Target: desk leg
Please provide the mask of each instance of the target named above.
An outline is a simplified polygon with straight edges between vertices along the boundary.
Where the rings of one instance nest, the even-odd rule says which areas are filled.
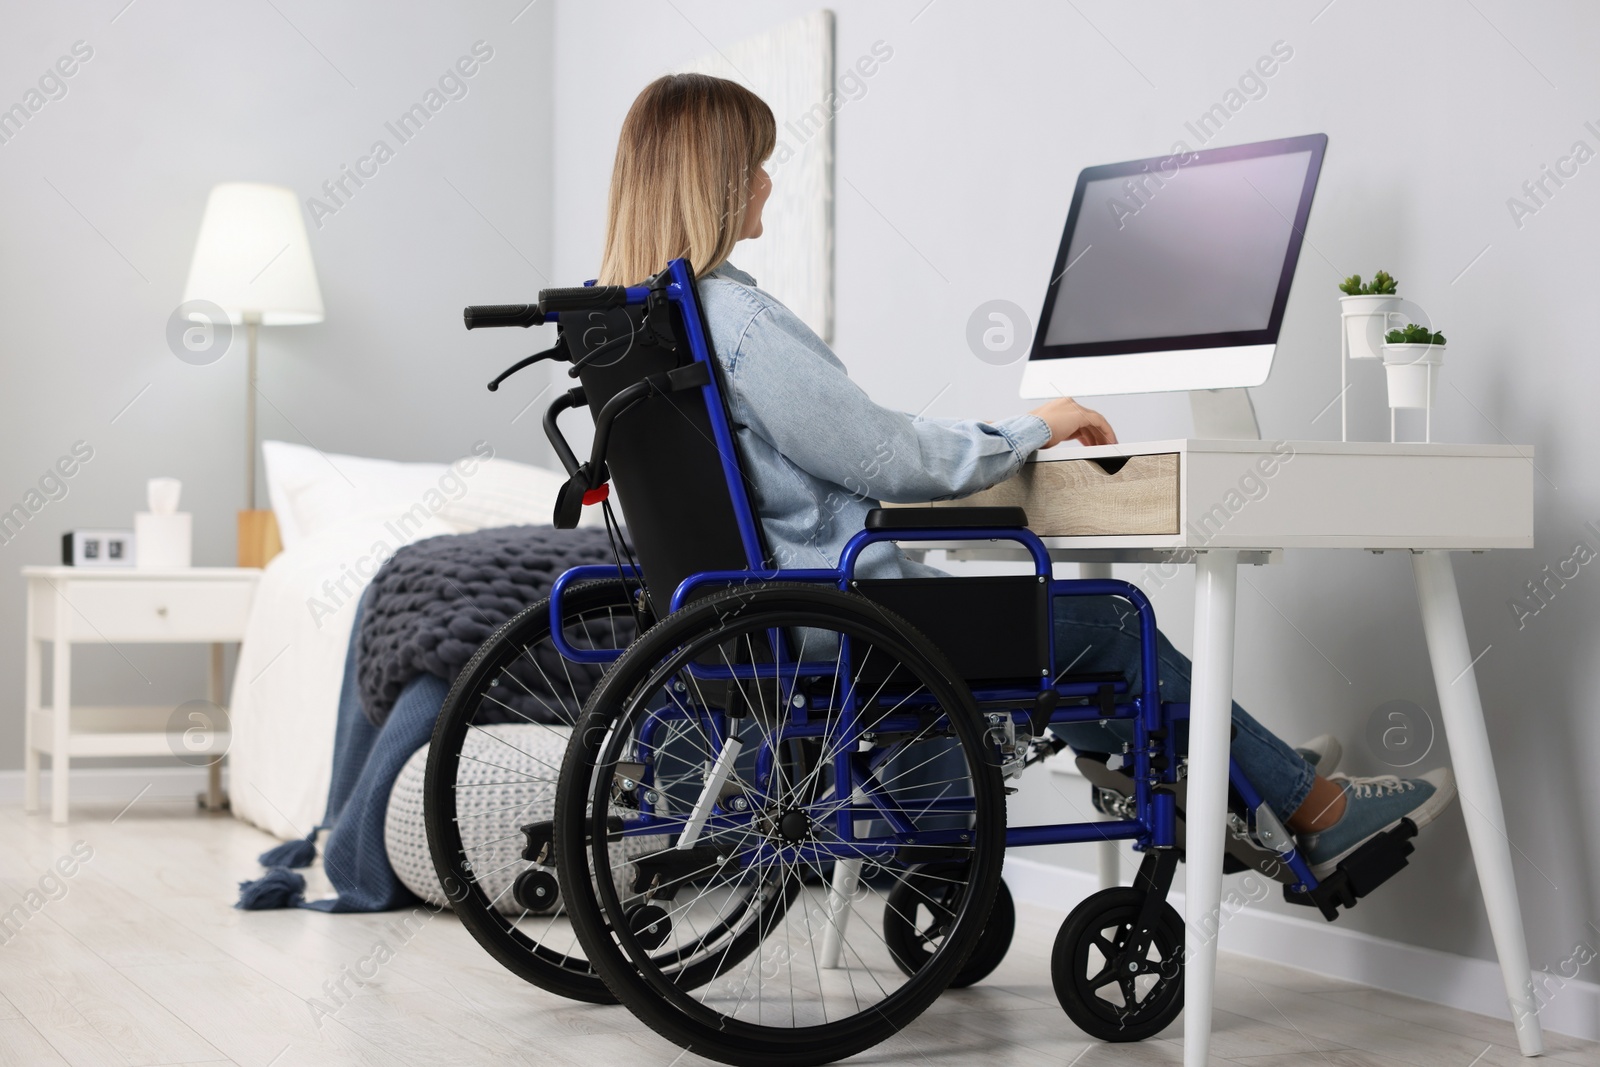
[[[51,757],[51,816],[53,824],[67,823],[68,803],[69,751],[70,747],[71,669],[72,644],[70,635],[71,607],[60,597],[55,607],[55,624],[52,646],[52,696],[51,719],[52,740]]]
[[[1427,643],[1467,831],[1521,1051],[1526,1056],[1540,1055],[1543,1048],[1537,1005],[1532,995],[1531,974],[1502,805],[1450,555],[1443,551],[1417,551],[1411,555]]]
[[[1097,843],[1099,887],[1103,889],[1122,886],[1120,840],[1104,840]],[[1097,562],[1078,562],[1078,575],[1080,579],[1111,579],[1113,575],[1112,564]],[[1108,821],[1113,817],[1107,816]]]
[[[1184,1061],[1186,1067],[1205,1067],[1208,1061],[1221,901],[1222,868],[1227,803],[1238,555],[1235,551],[1200,552],[1196,561],[1194,648],[1189,739],[1187,803],[1187,860]]]

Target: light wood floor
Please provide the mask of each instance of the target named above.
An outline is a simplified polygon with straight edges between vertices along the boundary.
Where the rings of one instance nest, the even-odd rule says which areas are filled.
[[[80,840],[94,853],[62,886],[45,882],[50,900],[15,933],[0,929],[0,1066],[234,1064],[256,1067],[504,1064],[663,1067],[701,1062],[660,1040],[622,1008],[573,1004],[521,983],[487,957],[447,913],[423,923],[376,976],[329,1017],[317,1018],[309,1002],[383,940],[396,945],[392,915],[327,915],[300,910],[246,913],[231,908],[235,881],[258,874],[253,858],[271,839],[231,818],[204,816],[178,805],[141,800],[118,817],[118,806],[76,805],[72,824],[54,828],[46,817],[0,806],[0,912],[39,888],[41,877]],[[1212,1063],[1272,1067],[1287,1065],[1477,1067],[1529,1064],[1516,1053],[1509,1024],[1276,966],[1224,955],[1217,996]],[[1062,1015],[1049,985],[1047,953],[1062,915],[1023,908],[1010,956],[995,975],[975,989],[949,992],[908,1031],[852,1062],[883,1064],[1181,1064],[1181,1020],[1160,1037],[1134,1046],[1091,1043]],[[1548,1062],[1600,1065],[1600,1046],[1550,1034]]]

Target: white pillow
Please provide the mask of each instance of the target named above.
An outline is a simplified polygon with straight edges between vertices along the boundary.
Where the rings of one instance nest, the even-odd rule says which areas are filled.
[[[544,468],[475,454],[452,463],[410,463],[321,452],[311,447],[279,441],[266,441],[262,445],[270,500],[286,551],[306,538],[358,518],[394,523],[396,535],[408,540],[425,524],[437,519],[456,532],[523,523],[549,524],[564,475]],[[600,522],[597,509],[585,509],[584,526]]]
[[[491,458],[473,463],[471,459],[457,462],[456,470],[463,475],[460,480],[466,489],[448,499],[437,515],[460,532],[517,524],[549,524],[552,519],[555,499],[566,478],[564,474],[509,460]]]

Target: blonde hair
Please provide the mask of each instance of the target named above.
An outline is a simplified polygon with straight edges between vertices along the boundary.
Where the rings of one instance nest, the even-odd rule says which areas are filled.
[[[726,261],[740,236],[755,170],[772,154],[776,141],[775,119],[769,107],[754,93],[735,82],[702,74],[670,74],[655,80],[639,94],[622,124],[610,187],[606,239],[598,281],[602,284],[634,285],[664,268],[670,259],[686,257],[698,276]]]

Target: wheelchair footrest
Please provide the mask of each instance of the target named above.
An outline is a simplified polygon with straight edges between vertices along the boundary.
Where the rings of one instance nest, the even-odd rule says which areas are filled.
[[[1284,899],[1291,903],[1317,907],[1329,922],[1337,919],[1340,907],[1348,909],[1408,865],[1408,856],[1415,850],[1412,841],[1418,831],[1411,819],[1402,819],[1396,827],[1372,838],[1338,864],[1335,869],[1310,892],[1295,892],[1288,886],[1284,886]]]

